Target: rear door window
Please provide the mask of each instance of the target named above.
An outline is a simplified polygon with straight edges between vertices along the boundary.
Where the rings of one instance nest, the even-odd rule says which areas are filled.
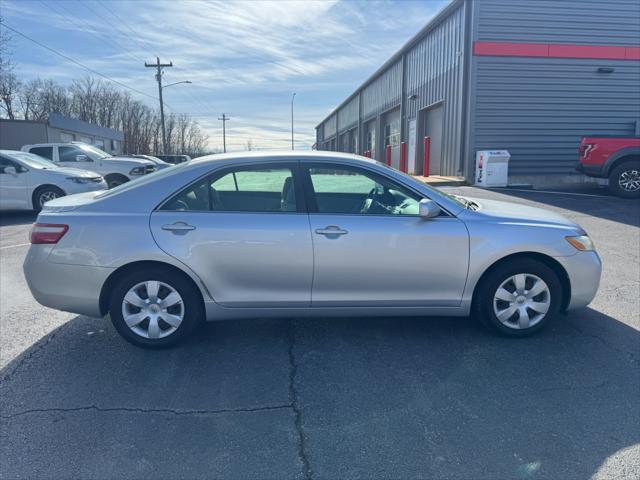
[[[34,147],[30,149],[29,148],[29,152],[33,154],[38,155],[47,159],[52,160],[53,160],[53,147]]]
[[[288,166],[275,166],[271,167],[256,167],[252,168],[242,167],[225,171],[220,174],[214,174],[193,184],[166,202],[160,209],[167,210],[233,212],[252,212],[275,213],[296,212],[298,208],[297,194],[294,182],[294,169]]]

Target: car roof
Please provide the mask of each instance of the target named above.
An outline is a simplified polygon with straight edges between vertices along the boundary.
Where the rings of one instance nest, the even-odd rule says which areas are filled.
[[[329,151],[297,151],[285,150],[283,151],[249,151],[219,154],[214,154],[196,158],[189,161],[192,165],[219,161],[250,160],[270,162],[277,161],[308,160],[314,161],[333,160],[346,160],[358,162],[364,164],[376,164],[376,160],[358,155],[354,154]]]

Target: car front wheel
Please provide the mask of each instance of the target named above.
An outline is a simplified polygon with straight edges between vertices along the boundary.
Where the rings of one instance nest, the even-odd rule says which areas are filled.
[[[33,206],[35,211],[40,212],[46,202],[65,196],[65,192],[59,188],[54,186],[44,186],[39,188],[34,192],[33,197]]]
[[[479,288],[475,301],[475,311],[483,323],[493,330],[506,336],[518,337],[530,335],[540,330],[557,315],[562,303],[562,289],[559,279],[553,270],[543,263],[532,259],[516,259],[498,266],[487,274]]]
[[[175,345],[187,337],[202,318],[202,302],[195,287],[188,279],[159,268],[151,268],[126,275],[117,281],[111,295],[109,311],[113,325],[123,338],[136,345],[148,348],[162,348]]]

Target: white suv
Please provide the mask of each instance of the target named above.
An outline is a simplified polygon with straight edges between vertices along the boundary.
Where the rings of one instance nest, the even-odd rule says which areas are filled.
[[[157,168],[152,161],[128,157],[114,157],[96,147],[80,142],[72,142],[70,143],[47,143],[22,146],[21,150],[46,158],[63,167],[74,167],[94,171],[102,175],[110,188],[129,181],[134,177],[154,172]]]

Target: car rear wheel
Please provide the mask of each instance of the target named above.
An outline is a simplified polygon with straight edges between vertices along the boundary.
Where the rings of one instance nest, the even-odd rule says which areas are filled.
[[[616,195],[625,198],[640,198],[640,161],[636,160],[632,160],[623,163],[613,168],[609,177],[609,189]]]
[[[112,322],[117,331],[128,341],[139,346],[149,348],[163,348],[172,346],[185,339],[202,319],[202,302],[193,284],[187,279],[159,268],[150,268],[139,272],[134,272],[125,276],[117,281],[111,295],[109,310]]]
[[[497,332],[506,336],[519,337],[530,335],[540,330],[556,316],[562,303],[562,289],[559,279],[553,270],[543,263],[536,260],[522,258],[500,265],[487,274],[478,289],[475,300],[475,312],[484,324]]]
[[[34,210],[38,212],[41,211],[45,203],[51,200],[65,196],[65,192],[59,188],[54,186],[42,186],[35,191],[33,195],[33,204]]]

